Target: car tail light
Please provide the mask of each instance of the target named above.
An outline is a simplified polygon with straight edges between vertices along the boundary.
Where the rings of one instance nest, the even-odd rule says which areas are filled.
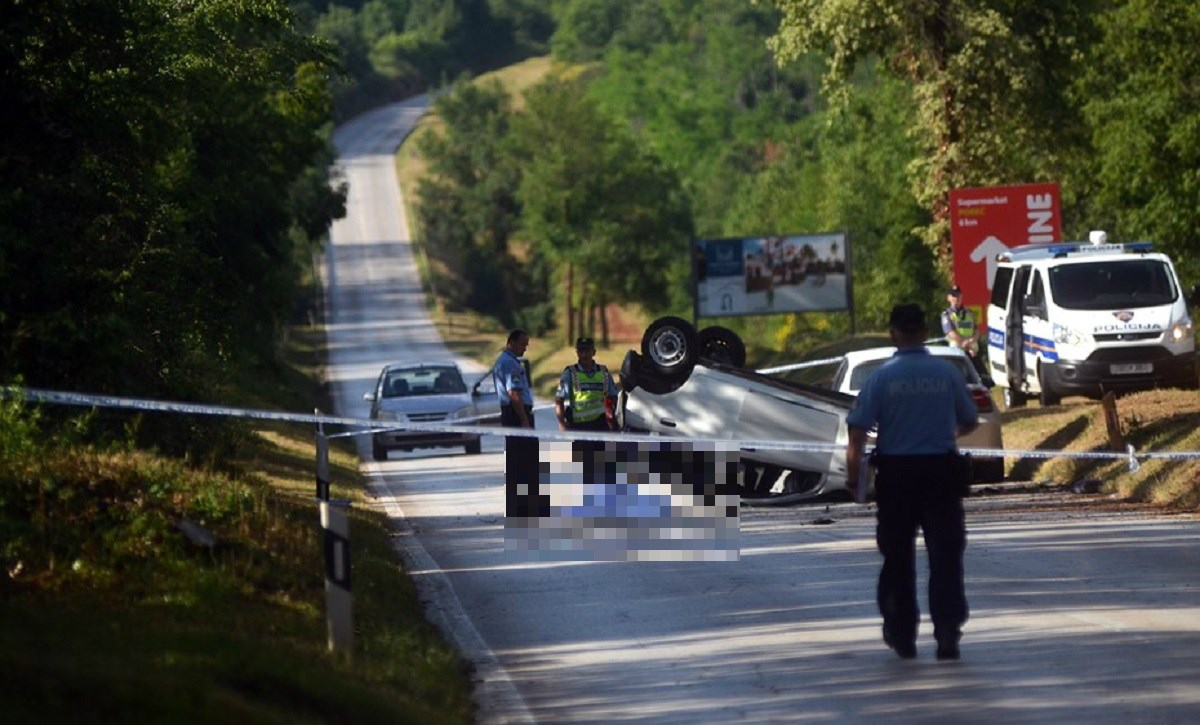
[[[984,389],[971,389],[970,393],[980,413],[987,413],[992,412],[994,408],[992,399],[988,391]]]

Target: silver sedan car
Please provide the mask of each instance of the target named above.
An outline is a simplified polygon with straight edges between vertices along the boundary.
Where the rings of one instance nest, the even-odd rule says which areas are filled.
[[[1000,414],[992,400],[988,388],[978,374],[964,351],[956,347],[928,345],[929,353],[953,363],[963,375],[970,393],[977,406],[979,414],[979,425],[975,430],[958,440],[960,446],[967,448],[1003,449]],[[846,353],[834,375],[832,386],[835,390],[856,396],[869,376],[889,359],[896,351],[896,347],[878,347]],[[1002,457],[974,458],[973,467],[975,480],[981,482],[998,482],[1004,479],[1004,461]]]
[[[478,418],[469,422],[477,425],[499,423],[499,404],[492,386],[490,372],[472,381],[472,386],[468,387],[460,368],[451,360],[421,363],[391,364],[383,368],[372,391],[363,396],[371,405],[369,418],[403,427],[404,423],[450,423],[460,420]],[[372,434],[372,453],[375,461],[384,461],[391,449],[407,451],[419,448],[463,446],[467,454],[479,454],[482,448],[479,435],[428,431],[398,428]]]

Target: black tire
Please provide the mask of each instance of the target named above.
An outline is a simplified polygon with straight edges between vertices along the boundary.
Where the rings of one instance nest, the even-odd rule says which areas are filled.
[[[372,457],[377,462],[381,462],[387,460],[388,456],[388,450],[386,446],[381,445],[378,441],[373,438],[372,441]]]
[[[667,378],[686,378],[694,365],[698,352],[697,334],[693,325],[682,318],[669,316],[656,319],[646,330],[642,339],[641,350],[648,366]]]
[[[1061,402],[1061,394],[1054,390],[1052,381],[1053,375],[1050,369],[1046,368],[1045,366],[1039,365],[1038,370],[1038,377],[1041,388],[1038,398],[1039,402],[1042,407],[1050,407],[1059,405]]]
[[[631,392],[638,386],[639,374],[643,362],[641,356],[633,350],[628,350],[620,368],[620,373],[619,386],[627,393]]]
[[[476,455],[481,453],[481,439],[477,437],[472,440],[465,443],[465,452],[469,455]]]
[[[701,330],[697,335],[698,351],[698,357],[722,364],[740,368],[746,364],[746,350],[744,342],[736,333],[727,328],[719,326],[711,326]]]
[[[1024,393],[1011,387],[1003,387],[1003,402],[1006,410],[1012,410],[1025,407],[1027,400]]]

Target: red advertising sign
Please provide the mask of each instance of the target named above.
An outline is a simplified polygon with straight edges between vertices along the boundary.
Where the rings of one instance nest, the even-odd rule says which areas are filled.
[[[950,193],[951,231],[954,281],[963,291],[964,305],[973,309],[977,321],[983,326],[986,321],[986,311],[995,274],[997,254],[1011,248],[1027,244],[1061,241],[1061,225],[1059,188],[1057,184],[1047,183],[983,188],[954,189]]]

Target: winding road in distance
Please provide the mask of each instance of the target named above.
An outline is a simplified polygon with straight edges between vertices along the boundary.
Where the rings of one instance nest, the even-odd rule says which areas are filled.
[[[453,448],[396,455],[383,465],[365,461],[360,470],[401,532],[397,546],[426,603],[429,616],[473,664],[479,722],[637,722],[1058,723],[1194,722],[1200,714],[1200,527],[1198,518],[1086,513],[1067,504],[1047,512],[998,512],[969,499],[967,571],[972,617],[965,630],[962,662],[937,663],[927,620],[923,622],[918,661],[902,662],[881,644],[874,586],[879,563],[870,508],[861,505],[742,510],[740,561],[715,563],[525,563],[504,552],[501,440],[492,437],[477,457]],[[364,114],[336,130],[339,164],[350,184],[347,218],[335,223],[326,259],[329,361],[339,414],[366,417],[362,396],[386,362],[451,357],[425,313],[392,155],[427,106],[421,97]]]

